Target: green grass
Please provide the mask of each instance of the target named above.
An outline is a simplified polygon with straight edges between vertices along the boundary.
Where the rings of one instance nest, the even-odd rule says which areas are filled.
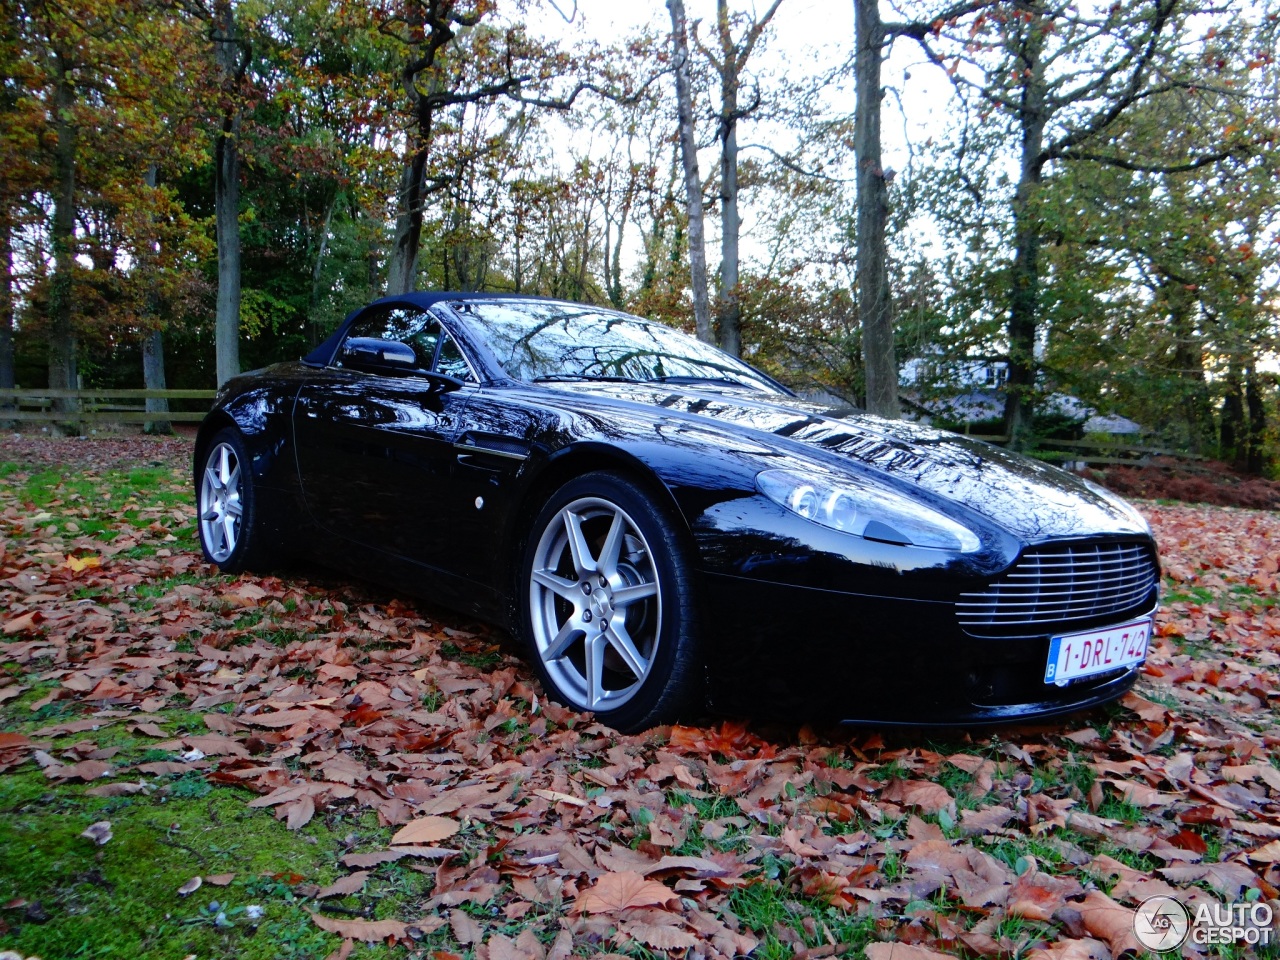
[[[1076,753],[1072,752],[1069,761],[1063,764],[1062,773],[1063,781],[1073,787],[1083,796],[1087,796],[1096,780],[1096,774],[1093,768],[1079,757]]]
[[[1129,802],[1109,795],[1102,803],[1097,811],[1099,816],[1120,821],[1129,826],[1135,826],[1141,823],[1144,818],[1141,808]]]
[[[743,926],[760,939],[760,945],[752,955],[759,960],[786,960],[795,954],[795,948],[779,937],[778,927],[790,928],[808,947],[819,947],[825,943],[822,930],[828,930],[837,942],[850,948],[851,956],[872,940],[876,931],[875,919],[868,917],[857,917],[814,897],[798,896],[779,883],[768,880],[733,890],[729,899],[730,910]],[[786,867],[766,856],[763,862],[763,873],[779,872]]]
[[[487,649],[482,651],[463,649],[451,642],[447,642],[441,645],[441,656],[484,670],[491,670],[498,666],[503,660],[501,652],[495,648]]]
[[[975,781],[973,775],[949,763],[945,763],[934,780],[945,788],[955,801],[957,811],[979,808],[985,804],[987,793],[976,795],[970,790]]]
[[[1041,870],[1051,872],[1058,867],[1069,866],[1062,852],[1052,844],[1042,842],[1037,838],[1028,836],[1016,839],[1000,838],[986,847],[986,852],[1004,863],[1017,873],[1025,872],[1029,864],[1029,858],[1033,857],[1039,862]]]
[[[1167,604],[1180,603],[1189,603],[1202,606],[1216,605],[1224,610],[1238,610],[1250,614],[1262,613],[1280,603],[1280,597],[1250,583],[1234,583],[1217,592],[1203,585],[1180,585],[1166,577],[1165,583],[1167,591],[1162,602]]]
[[[886,765],[875,767],[866,771],[867,778],[873,781],[885,783],[895,779],[911,779],[911,771],[897,759]]]
[[[338,872],[321,844],[307,842],[316,831],[292,833],[282,824],[246,807],[242,793],[199,780],[203,790],[171,790],[167,796],[137,796],[105,800],[87,796],[82,787],[50,786],[38,769],[9,774],[0,780],[0,902],[18,898],[39,902],[50,918],[44,923],[23,923],[21,911],[9,911],[4,919],[16,928],[3,938],[7,948],[43,956],[164,957],[194,953],[201,956],[278,957],[276,943],[253,936],[248,920],[232,918],[230,928],[211,923],[219,911],[203,912],[216,900],[224,911],[256,904],[265,909],[262,926],[307,926],[295,939],[295,956],[322,956],[335,945],[335,938],[313,926],[296,900],[262,894],[252,886],[262,874],[287,874],[329,882]],[[176,890],[193,876],[235,872],[237,878],[223,890],[207,884],[184,900]],[[101,848],[79,835],[91,822],[110,820],[114,837]],[[177,784],[195,783],[184,777]]]
[[[428,712],[433,713],[441,709],[446,699],[443,693],[437,689],[433,688],[423,695],[422,700],[423,709]]]
[[[52,781],[32,762],[0,775],[0,903],[22,901],[22,907],[0,911],[0,948],[43,957],[98,957],[165,960],[175,956],[320,959],[339,947],[340,938],[317,927],[310,918],[317,904],[302,893],[307,886],[328,884],[347,872],[337,861],[348,850],[382,849],[391,835],[370,810],[353,816],[340,808],[322,812],[299,831],[291,831],[267,811],[247,807],[248,791],[212,782],[199,770],[151,777],[133,769],[137,764],[176,758],[119,719],[96,730],[40,739],[56,758],[74,744],[90,739],[97,749],[117,748],[108,782],[146,783],[145,793],[104,799],[87,794],[90,785]],[[353,910],[372,904],[374,918],[421,916],[432,878],[394,862],[375,869],[363,894],[340,901]],[[88,715],[92,708],[73,700],[55,701],[33,713],[29,707],[58,684],[38,683],[0,708],[0,729],[31,735],[43,725]],[[177,708],[145,716],[172,737],[209,732],[201,717]],[[192,877],[234,873],[232,883],[222,888],[206,883],[185,899],[176,891]],[[113,837],[101,847],[80,835],[90,824],[109,820]],[[386,957],[404,954],[377,945],[357,947],[353,957]],[[440,949],[456,949],[446,930],[422,942]],[[262,907],[262,917],[252,921],[245,908]]]
[[[183,470],[152,467],[106,471],[98,476],[79,476],[51,468],[28,473],[21,466],[9,463],[0,470],[0,479],[8,485],[13,496],[40,519],[33,524],[9,530],[15,540],[56,537],[110,544],[125,534],[142,537],[141,542],[121,552],[122,558],[137,559],[153,556],[164,544],[163,535],[147,529],[157,523],[179,541],[187,542],[194,537],[194,516],[188,478]]]
[[[347,872],[337,861],[345,851],[384,848],[390,836],[372,811],[346,812],[340,807],[322,812],[296,833],[266,811],[248,808],[249,792],[209,781],[200,771],[150,777],[129,769],[137,764],[175,757],[119,722],[94,731],[52,739],[54,756],[74,743],[90,738],[98,748],[116,747],[111,782],[147,782],[147,792],[116,798],[90,797],[87,784],[52,782],[32,763],[0,776],[0,903],[20,900],[48,918],[42,923],[27,919],[25,906],[0,912],[0,948],[47,957],[115,957],[146,960],[188,955],[269,960],[325,958],[341,939],[316,927],[310,917],[317,904],[305,894],[311,886],[328,884]],[[373,919],[423,916],[432,878],[399,862],[375,867],[363,893],[336,902],[350,910],[371,906]],[[0,728],[29,734],[47,720],[22,707],[35,692],[29,691],[0,710]],[[170,709],[146,718],[174,736],[208,732],[200,717]],[[207,883],[185,899],[176,891],[192,877],[235,873],[230,885],[220,888]],[[113,837],[102,847],[79,835],[90,823],[110,821]],[[457,951],[446,927],[418,945]],[[354,958],[403,956],[403,952],[376,946],[358,946]],[[262,907],[263,916],[255,921],[245,912],[248,906]]]
[[[668,806],[673,813],[682,817],[682,824],[686,831],[686,840],[671,851],[676,856],[702,856],[709,852],[743,851],[747,836],[736,827],[730,826],[724,836],[716,840],[708,840],[702,834],[703,827],[707,822],[730,817],[739,817],[743,814],[736,800],[730,797],[719,796],[695,797],[681,790],[669,790],[666,795]]]

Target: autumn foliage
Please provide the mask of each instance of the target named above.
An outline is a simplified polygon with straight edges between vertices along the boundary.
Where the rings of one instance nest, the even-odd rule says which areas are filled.
[[[1170,458],[1161,458],[1148,465],[1139,467],[1114,467],[1107,471],[1104,481],[1108,487],[1126,496],[1148,499],[1168,499],[1227,506],[1274,510],[1280,507],[1280,482],[1240,473],[1226,464],[1212,462],[1205,464],[1175,461]]]
[[[310,569],[228,578],[204,563],[188,535],[194,508],[137,501],[119,510],[108,531],[85,533],[92,499],[70,495],[35,510],[20,495],[28,473],[52,457],[91,478],[110,467],[157,460],[175,467],[173,485],[185,484],[185,442],[27,440],[6,442],[5,458],[21,464],[0,478],[0,712],[0,796],[8,775],[41,768],[53,792],[84,782],[93,796],[145,795],[157,780],[178,771],[241,790],[247,804],[295,829],[342,811],[374,810],[385,834],[378,848],[332,852],[347,874],[322,888],[297,877],[318,927],[346,940],[412,945],[433,934],[478,957],[565,958],[578,949],[700,956],[831,956],[863,948],[871,960],[965,957],[1115,957],[1135,952],[1131,907],[1148,896],[1167,893],[1194,904],[1276,897],[1280,878],[1280,727],[1276,722],[1280,520],[1274,514],[1196,506],[1143,506],[1160,542],[1167,587],[1151,657],[1137,689],[1117,707],[1033,727],[922,733],[825,731],[724,719],[625,736],[547,701],[526,666],[487,628]],[[420,873],[426,894],[416,915],[379,919],[328,909],[397,861]],[[97,743],[105,729],[128,730],[170,758],[123,765]],[[203,718],[204,732],[172,737],[153,720],[172,706]],[[66,707],[56,722],[38,725],[29,718],[49,703]]]

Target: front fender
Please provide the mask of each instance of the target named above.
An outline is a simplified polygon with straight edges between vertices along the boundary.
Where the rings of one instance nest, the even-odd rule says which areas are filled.
[[[259,515],[271,519],[272,525],[282,531],[289,529],[290,518],[298,516],[297,508],[300,492],[293,446],[291,416],[298,385],[287,375],[273,375],[273,369],[234,377],[219,391],[212,408],[199,427],[193,456],[193,480],[199,489],[201,464],[214,437],[225,428],[233,428],[239,433],[247,449],[252,480],[264,509]]]

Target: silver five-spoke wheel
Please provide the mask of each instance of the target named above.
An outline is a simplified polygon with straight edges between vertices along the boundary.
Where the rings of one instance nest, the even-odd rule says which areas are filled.
[[[223,564],[232,556],[240,540],[243,515],[243,489],[242,466],[235,450],[230,443],[220,442],[211,450],[206,460],[201,485],[199,509],[202,539],[210,558],[217,563]]]
[[[529,591],[532,637],[538,658],[555,686],[574,706],[595,712],[611,710],[629,702],[650,674],[661,642],[663,587],[651,548],[639,526],[620,506],[600,496],[578,498],[562,506],[546,525],[533,552]]]

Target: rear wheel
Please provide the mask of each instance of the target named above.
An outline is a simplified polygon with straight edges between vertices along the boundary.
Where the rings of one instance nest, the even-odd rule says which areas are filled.
[[[259,507],[253,483],[249,456],[239,432],[228,427],[216,434],[207,447],[199,477],[198,508],[198,523],[201,546],[206,559],[218,565],[224,572],[235,573],[250,568],[263,568],[270,565],[272,555],[259,515]]]
[[[693,705],[699,687],[691,571],[673,524],[651,499],[618,474],[597,472],[575,479],[558,490],[535,520],[522,568],[524,625],[536,666],[551,696],[567,705],[596,715],[602,721],[627,732],[674,720],[681,710]]]

